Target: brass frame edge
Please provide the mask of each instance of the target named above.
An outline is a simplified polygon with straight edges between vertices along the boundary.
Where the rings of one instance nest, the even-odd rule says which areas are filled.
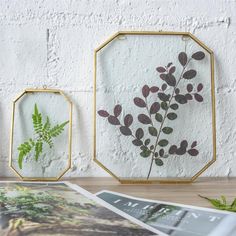
[[[27,88],[19,95],[13,100],[12,105],[12,114],[11,123],[10,144],[10,152],[9,165],[10,169],[12,169],[15,174],[20,177],[22,181],[40,181],[44,182],[51,181],[56,181],[60,180],[71,167],[72,163],[72,116],[73,104],[71,100],[69,98],[62,90],[56,89],[46,89],[42,88],[42,89]],[[69,156],[68,160],[68,164],[66,168],[59,176],[55,177],[44,177],[46,178],[38,177],[25,177],[20,174],[13,166],[12,164],[13,144],[14,128],[15,118],[15,105],[17,101],[21,98],[27,93],[43,93],[41,92],[52,93],[57,93],[64,97],[64,98],[69,104],[69,132],[68,140],[69,142],[69,150],[68,154]]]
[[[99,47],[94,50],[94,73],[93,106],[93,161],[96,163],[104,170],[116,179],[122,184],[150,184],[161,183],[165,184],[188,183],[192,183],[216,161],[216,122],[215,99],[215,86],[214,63],[214,55],[213,51],[209,48],[201,41],[192,34],[188,32],[183,32],[161,31],[119,31],[112,35],[103,43]],[[174,180],[170,180],[152,179],[148,180],[140,179],[125,179],[117,177],[114,173],[105,167],[96,157],[96,84],[97,78],[96,74],[97,68],[97,53],[112,41],[120,35],[179,35],[188,36],[203,48],[210,54],[211,76],[211,91],[212,125],[213,147],[213,156],[211,160],[193,176],[185,179],[186,180],[181,180],[181,177]]]

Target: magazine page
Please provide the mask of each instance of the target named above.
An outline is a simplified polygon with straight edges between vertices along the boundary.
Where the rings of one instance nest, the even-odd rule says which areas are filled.
[[[103,190],[95,195],[111,205],[144,223],[155,228],[168,235],[173,236],[236,236],[236,214],[228,212],[211,209],[179,204],[174,203],[137,198],[115,192]]]
[[[45,236],[53,235],[60,236],[73,236],[77,235],[84,236],[90,236],[99,235],[104,236],[108,235],[133,236],[143,236],[156,235],[158,231],[144,224],[136,224],[137,220],[132,217],[123,217],[124,213],[118,215],[117,210],[113,211],[111,206],[107,208],[103,201],[83,189],[66,182],[41,183],[25,182],[18,182],[0,181],[0,236],[21,236],[25,235],[32,236],[40,235]]]

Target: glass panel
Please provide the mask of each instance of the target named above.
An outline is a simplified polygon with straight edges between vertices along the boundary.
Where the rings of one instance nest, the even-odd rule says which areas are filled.
[[[42,92],[26,92],[15,104],[14,127],[12,146],[12,166],[23,178],[58,178],[68,167],[69,163],[69,131],[70,123],[69,125],[70,113],[70,103],[60,93]]]
[[[97,52],[96,81],[96,159],[120,179],[141,179],[145,180],[168,179],[190,179],[208,163],[213,157],[212,122],[211,83],[211,62],[210,54],[202,47],[188,36],[176,35],[132,35],[126,34],[115,38],[107,45]]]

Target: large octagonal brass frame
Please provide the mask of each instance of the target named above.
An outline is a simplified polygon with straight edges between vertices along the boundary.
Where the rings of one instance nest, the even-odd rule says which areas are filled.
[[[62,177],[71,167],[71,162],[72,142],[72,109],[73,105],[71,100],[60,90],[56,89],[48,89],[45,88],[41,89],[26,89],[17,97],[13,100],[12,109],[12,121],[11,125],[10,146],[10,154],[9,165],[10,167],[15,173],[17,175],[24,181],[57,181],[62,178]],[[69,134],[68,138],[69,142],[68,150],[69,153],[68,164],[65,170],[63,170],[61,174],[59,176],[55,177],[44,178],[38,177],[25,177],[20,174],[13,166],[12,163],[13,143],[14,126],[15,114],[15,105],[26,93],[50,93],[59,94],[59,95],[64,97],[67,102],[68,102],[70,110],[69,115]]]
[[[119,31],[113,35],[109,38],[97,48],[94,52],[94,99],[93,122],[93,160],[103,169],[116,179],[123,184],[140,184],[163,183],[192,183],[207,169],[216,161],[216,126],[215,103],[215,93],[214,70],[214,55],[213,51],[209,48],[202,42],[189,32],[175,32],[153,31]],[[115,39],[126,35],[173,35],[189,37],[193,40],[203,48],[210,54],[211,72],[211,86],[212,120],[212,126],[213,148],[213,156],[211,160],[201,169],[194,175],[188,179],[177,179],[179,178],[168,180],[154,180],[132,179],[121,179],[117,176],[111,171],[102,163],[96,158],[96,87],[97,55],[98,52],[105,47],[112,41]]]

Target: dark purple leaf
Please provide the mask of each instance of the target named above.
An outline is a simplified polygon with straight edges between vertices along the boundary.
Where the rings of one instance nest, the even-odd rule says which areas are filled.
[[[107,111],[103,110],[99,110],[98,113],[101,117],[108,117],[109,115],[109,113]]]
[[[164,83],[161,87],[161,88],[163,91],[166,90],[167,86],[168,85]]]
[[[163,157],[164,153],[164,149],[160,149],[159,153],[160,157]]]
[[[197,91],[200,92],[203,88],[203,84],[201,83],[199,83],[197,87]]]
[[[151,145],[150,148],[150,150],[153,150],[154,149],[154,145]]]
[[[162,122],[163,118],[163,116],[161,115],[162,114],[156,113],[155,117],[156,121],[161,122]]]
[[[183,140],[180,144],[181,147],[187,148],[188,147],[188,143],[187,140]]]
[[[142,93],[145,98],[148,97],[150,90],[148,86],[149,85],[144,85],[142,89]]]
[[[146,139],[144,144],[147,146],[148,144],[149,146],[150,140],[150,139]]]
[[[167,74],[165,79],[166,83],[170,86],[174,86],[173,87],[176,85],[176,81],[175,77],[171,74]]]
[[[205,58],[205,53],[201,51],[197,51],[199,52],[194,53],[192,56],[193,59],[197,60],[201,60]]]
[[[174,63],[171,62],[170,63],[169,62],[167,66],[168,68]]]
[[[174,66],[170,68],[169,73],[172,74],[175,72],[176,68],[175,66]]]
[[[142,98],[136,97],[134,99],[134,104],[139,107],[146,107],[146,103],[145,102]]]
[[[135,139],[131,142],[136,146],[141,146],[143,144],[141,140]]]
[[[138,119],[140,123],[145,124],[151,124],[151,120],[148,116],[144,114],[140,114],[139,116],[138,114]]]
[[[195,93],[197,94],[194,94],[194,97],[196,101],[201,102],[203,101],[203,97],[199,94]]]
[[[158,157],[158,152],[155,152],[154,156],[157,157]]]
[[[129,127],[133,122],[133,116],[131,114],[127,114],[124,118],[124,122],[125,126]]]
[[[116,105],[114,108],[114,114],[117,118],[121,113],[122,109],[121,105]]]
[[[175,89],[175,94],[179,94],[180,93],[180,89],[178,88]]]
[[[197,156],[199,154],[198,150],[194,149],[190,149],[189,151],[188,149],[188,154],[192,156]]]
[[[160,104],[158,102],[154,102],[151,106],[150,111],[151,114],[153,114],[157,113],[160,109]]]
[[[130,129],[126,126],[121,126],[120,129],[120,131],[123,135],[128,136],[132,135],[132,133]]]
[[[158,92],[159,90],[160,89],[156,86],[152,86],[150,89],[151,92],[154,93]]]
[[[164,93],[158,93],[158,96],[160,100],[165,102],[169,100],[170,96],[171,95],[167,95]]]
[[[176,145],[172,145],[169,149],[169,154],[175,154],[176,150],[177,150],[177,146]]]
[[[171,120],[175,120],[177,118],[177,114],[175,113],[168,113],[167,116],[168,119]]]
[[[194,141],[191,146],[191,148],[193,148],[197,146],[197,141]]]
[[[185,79],[189,79],[187,80],[194,78],[195,77],[197,73],[196,70],[191,69],[191,70],[186,71],[183,75],[184,80]]]
[[[166,69],[163,67],[157,67],[156,70],[160,73],[166,72]]]
[[[137,139],[142,139],[144,135],[144,132],[142,128],[138,128],[136,131],[135,135]]]
[[[162,160],[158,158],[159,159],[155,159],[155,164],[158,166],[163,166],[163,164],[164,164]]]
[[[177,103],[173,103],[175,104],[170,105],[170,108],[174,110],[176,110],[180,107],[179,106]]]
[[[192,100],[193,98],[191,94],[185,94],[185,98],[188,100]]]
[[[169,142],[167,141],[169,140],[163,139],[159,141],[158,144],[159,146],[163,147],[167,146]]]
[[[168,74],[160,74],[160,78],[165,81],[166,81],[167,75]]]
[[[175,96],[175,99],[178,103],[182,104],[186,104],[187,102],[187,100],[185,96],[180,94],[179,94]]]
[[[187,90],[189,93],[192,92],[193,88],[192,84],[188,84],[187,86]]]
[[[178,56],[178,59],[182,66],[185,66],[187,62],[187,54],[185,52],[181,52]]]
[[[176,154],[179,155],[184,155],[186,152],[186,147],[181,146],[181,147],[176,150]]]
[[[108,122],[113,125],[120,125],[120,122],[117,117],[110,115],[108,118]]]
[[[151,127],[148,128],[150,135],[155,136],[157,136],[157,132],[158,133],[156,128],[151,126]]]

